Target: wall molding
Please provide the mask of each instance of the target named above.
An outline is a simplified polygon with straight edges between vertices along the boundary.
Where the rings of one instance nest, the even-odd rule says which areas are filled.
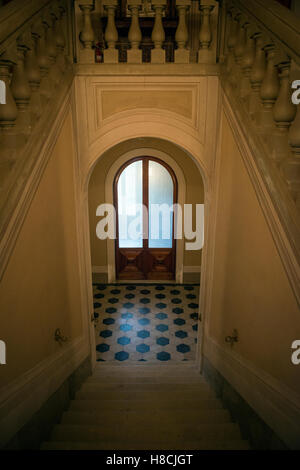
[[[4,447],[10,440],[31,418],[42,406],[47,400],[63,383],[86,358],[90,353],[89,343],[83,335],[75,339],[71,342],[61,347],[57,345],[59,349],[56,353],[45,359],[29,370],[11,382],[0,390],[0,448]]]
[[[219,345],[212,337],[206,336],[204,342],[204,355],[232,386],[256,412],[262,419],[282,440],[290,449],[300,449],[300,395],[295,392],[262,370],[258,368],[252,363],[230,349]]]

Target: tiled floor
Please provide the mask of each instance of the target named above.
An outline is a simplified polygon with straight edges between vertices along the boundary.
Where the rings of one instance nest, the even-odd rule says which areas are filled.
[[[96,322],[95,326],[97,357],[97,361],[147,361],[151,362],[170,361],[180,361],[195,360],[197,336],[197,332],[199,285],[167,285],[116,284],[112,285],[94,284],[94,306]]]

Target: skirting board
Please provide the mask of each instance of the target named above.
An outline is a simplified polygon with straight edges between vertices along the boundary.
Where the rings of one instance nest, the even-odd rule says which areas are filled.
[[[4,447],[32,417],[42,406],[47,400],[80,365],[87,357],[90,353],[88,340],[82,337],[74,339],[70,344],[64,346],[54,355],[42,361],[36,366],[0,390],[0,448]]]
[[[108,267],[106,266],[92,266],[92,273],[98,273],[103,274],[101,273],[107,274],[108,272]]]
[[[200,273],[201,271],[201,266],[184,266],[183,268],[183,272],[186,273]],[[92,272],[95,273],[107,273],[108,271],[108,270],[107,266],[92,266]]]
[[[233,351],[221,346],[212,338],[206,337],[204,343],[204,360],[206,357],[211,364],[227,381],[232,387],[247,403],[288,448],[293,449],[300,449],[300,397],[297,393],[283,385],[277,380],[244,359]]]
[[[200,273],[201,271],[201,266],[184,266],[183,268],[183,272],[186,273]]]

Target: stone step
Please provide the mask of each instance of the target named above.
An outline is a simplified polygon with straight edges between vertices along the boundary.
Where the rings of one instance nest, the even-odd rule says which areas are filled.
[[[212,392],[208,389],[197,390],[193,389],[179,390],[172,390],[168,391],[164,390],[160,391],[159,389],[150,391],[148,390],[142,390],[138,391],[134,389],[132,390],[106,390],[97,389],[89,391],[83,388],[83,389],[76,393],[76,399],[85,400],[128,400],[132,401],[139,400],[151,400],[155,401],[173,399],[179,402],[183,399],[191,399],[198,400],[215,398]]]
[[[54,427],[51,438],[54,441],[110,441],[115,443],[113,448],[118,448],[116,442],[122,442],[126,445],[132,443],[133,447],[136,444],[147,446],[150,440],[153,440],[154,431],[153,427],[148,427],[146,421],[143,427],[127,426],[123,422],[115,426],[111,425],[104,426],[98,425],[79,425],[61,424]],[[173,424],[169,425],[158,419],[155,429],[155,440],[161,443],[162,446],[166,446],[166,443],[175,442],[181,443],[194,440],[209,439],[222,440],[231,439],[241,439],[239,427],[234,423],[212,424],[198,424],[194,426],[180,424],[176,425]]]
[[[152,362],[142,362],[138,361],[134,362],[133,361],[120,363],[116,361],[111,361],[107,362],[101,362],[96,363],[94,370],[96,371],[108,369],[111,370],[118,370],[116,369],[124,370],[147,370],[152,369],[156,371],[161,369],[168,370],[185,370],[190,369],[197,370],[198,367],[195,361],[172,361],[172,363],[166,362],[159,363],[158,361]]]
[[[118,399],[112,400],[107,400],[103,403],[97,399],[93,400],[86,399],[80,400],[81,399],[72,400],[70,406],[70,411],[100,411],[104,409],[112,411],[142,411],[146,409],[153,410],[178,410],[219,409],[223,409],[223,405],[218,399],[212,398],[198,400],[200,399],[189,400],[182,397],[180,400],[171,398],[165,399],[160,398],[157,400],[122,400]]]
[[[174,383],[179,384],[183,383],[185,384],[202,383],[206,383],[205,379],[201,376],[192,374],[189,376],[169,375],[163,376],[148,375],[127,375],[121,376],[116,374],[112,376],[108,375],[95,376],[95,374],[87,379],[86,383],[94,383],[125,384],[129,384],[133,383],[136,384],[143,383],[148,384],[152,383],[159,384],[172,384]]]
[[[183,409],[179,410],[175,409],[167,410],[144,409],[142,413],[140,410],[130,411],[120,411],[104,410],[95,412],[94,410],[86,411],[68,411],[63,414],[61,424],[85,424],[109,426],[115,425],[138,426],[142,428],[147,422],[147,426],[154,426],[161,421],[170,425],[190,425],[194,425],[206,423],[217,423],[221,424],[230,422],[230,416],[228,411],[223,409],[212,410],[194,409],[189,410]]]
[[[128,383],[124,384],[116,383],[105,383],[86,382],[81,386],[80,392],[99,393],[106,392],[130,392],[134,391],[139,392],[168,392],[173,394],[175,392],[180,392],[184,393],[187,391],[193,391],[197,392],[210,391],[210,387],[205,383],[137,383]]]
[[[168,376],[193,377],[197,376],[201,377],[201,376],[198,370],[195,366],[188,366],[176,365],[168,366],[164,365],[152,366],[151,365],[147,366],[115,366],[101,366],[97,368],[96,367],[93,373],[93,377],[116,377],[147,376],[164,377]]]
[[[134,443],[114,442],[72,441],[48,441],[43,443],[41,449],[44,450],[116,450],[114,449],[123,450],[149,450],[153,449],[162,450],[168,449],[169,450],[250,450],[248,442],[244,440],[219,440],[221,439],[214,440],[204,439],[197,441],[193,440],[193,441],[175,443],[171,441],[167,442],[166,440],[163,446],[161,442],[150,440],[146,443]]]

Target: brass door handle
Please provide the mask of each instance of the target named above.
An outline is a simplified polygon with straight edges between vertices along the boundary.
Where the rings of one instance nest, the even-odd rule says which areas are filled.
[[[55,331],[54,335],[55,341],[57,341],[60,345],[64,342],[67,342],[68,340],[68,338],[62,335],[62,333],[60,329],[61,328],[57,328]]]
[[[225,342],[230,343],[231,347],[233,346],[235,342],[238,342],[238,333],[236,329],[234,329],[232,334],[230,337],[230,335],[225,337]]]

